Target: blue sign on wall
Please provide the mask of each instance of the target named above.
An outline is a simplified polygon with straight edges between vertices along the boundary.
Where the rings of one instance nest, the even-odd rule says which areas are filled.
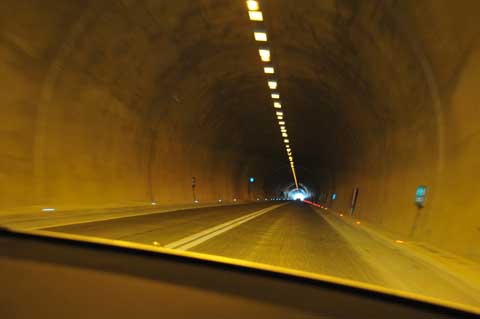
[[[250,177],[249,180],[250,183],[254,183],[255,182],[255,178],[254,177]]]
[[[337,196],[335,192],[333,195],[332,193],[332,200],[335,200]]]
[[[416,192],[415,203],[419,208],[423,208],[425,204],[425,203],[427,188],[426,186],[420,185],[422,186],[418,186]]]

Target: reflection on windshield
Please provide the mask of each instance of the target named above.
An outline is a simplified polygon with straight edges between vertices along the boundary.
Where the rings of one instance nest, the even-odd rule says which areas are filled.
[[[0,181],[2,188],[0,225],[21,230],[37,230],[138,243],[147,247],[200,253],[341,278],[480,308],[480,198],[477,193],[480,147],[478,115],[480,55],[477,1],[406,1],[391,3],[380,1],[188,1],[125,3],[118,7],[103,1],[87,6],[81,1],[6,1],[0,4],[0,64],[1,76]]]

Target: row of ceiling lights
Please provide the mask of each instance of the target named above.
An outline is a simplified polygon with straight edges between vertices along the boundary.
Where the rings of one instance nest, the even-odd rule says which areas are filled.
[[[286,121],[284,117],[284,113],[282,109],[282,105],[280,101],[280,94],[278,91],[278,84],[277,80],[269,78],[267,82],[275,111],[275,114],[280,128],[280,132],[284,142],[293,177],[297,190],[298,188],[298,184],[291,145],[286,128]],[[275,69],[272,64],[271,57],[271,51],[269,46],[263,46],[259,48],[259,53],[261,61],[267,64],[263,68],[265,74],[270,75],[275,74]],[[251,21],[255,21],[263,24],[264,18],[258,1],[252,0],[246,1],[248,10],[248,14]],[[260,30],[254,30],[254,39],[258,42],[268,43],[268,36],[265,28],[264,27]]]

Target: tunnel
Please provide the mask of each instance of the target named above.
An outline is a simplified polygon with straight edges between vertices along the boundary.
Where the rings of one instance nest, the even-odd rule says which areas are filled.
[[[261,1],[265,21],[249,21],[244,1],[190,0],[160,1],[18,0],[0,2],[0,111],[2,122],[0,129],[0,214],[7,216],[53,207],[60,210],[117,208],[155,204],[168,205],[192,203],[247,201],[275,198],[295,185],[270,95],[253,30],[266,30],[295,162],[296,177],[310,195],[311,200],[402,237],[423,242],[471,258],[480,258],[480,200],[477,183],[480,178],[480,90],[480,27],[478,23],[479,1],[389,0]],[[426,190],[424,206],[415,205],[415,194],[420,185]]]

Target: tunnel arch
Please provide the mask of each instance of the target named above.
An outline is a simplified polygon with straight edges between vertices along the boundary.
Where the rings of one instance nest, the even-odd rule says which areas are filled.
[[[109,1],[35,1],[19,0],[0,3],[0,66],[3,71],[0,115],[8,120],[0,130],[1,155],[1,210],[28,210],[46,206],[71,209],[144,205],[153,201],[169,204],[183,204],[192,202],[191,178],[198,179],[198,197],[204,202],[236,198],[248,199],[276,194],[293,181],[271,111],[269,98],[243,1]],[[354,0],[318,1],[264,0],[265,14],[282,92],[300,182],[313,194],[337,192],[336,209],[348,209],[352,187],[360,187],[360,198],[356,216],[395,234],[410,236],[412,225],[420,225],[412,237],[471,256],[478,256],[479,226],[476,212],[480,204],[475,195],[479,152],[476,94],[479,54],[477,13],[480,9],[477,0],[459,2]],[[419,214],[412,200],[417,185],[429,185],[428,203]],[[251,194],[246,181],[250,175],[258,177]],[[454,241],[448,240],[460,230],[463,235]],[[461,210],[461,219],[454,215]]]

